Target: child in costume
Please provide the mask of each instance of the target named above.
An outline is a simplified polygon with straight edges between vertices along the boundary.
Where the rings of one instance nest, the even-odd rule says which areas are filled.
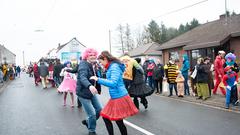
[[[181,72],[182,71],[177,71],[178,76],[177,77],[175,81],[177,83],[178,97],[184,97],[184,82],[185,80]]]
[[[238,76],[236,72],[232,71],[232,70],[231,66],[228,66],[224,68],[224,70],[226,73],[223,77],[223,82],[226,87],[226,104],[225,108],[228,109],[229,109],[230,102],[231,92],[232,90],[236,89],[236,85],[238,80]]]
[[[63,81],[60,85],[58,89],[59,92],[64,92],[64,101],[63,105],[66,106],[66,100],[68,92],[70,93],[71,97],[71,107],[74,107],[74,95],[72,94],[76,93],[76,80],[74,80],[75,77],[76,79],[75,74],[70,73],[65,70],[69,69],[73,69],[71,67],[71,63],[69,62],[65,62],[65,68],[63,68],[60,74],[60,76],[64,76],[64,80]]]

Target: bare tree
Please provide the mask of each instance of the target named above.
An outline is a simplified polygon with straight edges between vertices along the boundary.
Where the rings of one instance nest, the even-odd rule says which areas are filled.
[[[127,51],[129,51],[133,49],[134,48],[134,44],[131,36],[130,28],[129,24],[126,24],[125,38],[125,45],[127,49]]]
[[[118,37],[119,35],[119,41],[121,45],[121,49],[123,54],[124,54],[124,49],[125,51],[124,44],[124,28],[120,23],[117,29],[117,30],[119,33]]]

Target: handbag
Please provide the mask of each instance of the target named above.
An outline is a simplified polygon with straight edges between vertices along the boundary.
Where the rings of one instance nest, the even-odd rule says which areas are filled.
[[[191,75],[191,76],[194,80],[197,74],[197,68],[195,66],[194,70]]]

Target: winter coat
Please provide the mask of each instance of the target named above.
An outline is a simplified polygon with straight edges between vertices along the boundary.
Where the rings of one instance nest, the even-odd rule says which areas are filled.
[[[77,85],[76,92],[77,96],[87,99],[91,99],[93,96],[94,95],[90,92],[89,88],[91,85],[96,87],[95,88],[98,90],[98,93],[101,89],[100,85],[98,85],[95,81],[91,80],[90,79],[91,76],[95,76],[94,71],[92,64],[86,61],[87,60],[82,60],[79,65],[79,68],[77,78]],[[95,72],[97,72],[96,70]]]
[[[146,84],[144,80],[144,75],[136,69],[134,67],[133,70],[133,81],[130,85],[128,92],[131,97],[142,97],[151,95],[154,91],[150,86],[146,85]]]
[[[147,75],[147,69],[148,65],[150,62],[151,61],[147,60],[143,63],[143,66],[144,74]]]
[[[60,76],[60,74],[62,70],[64,67],[62,64],[58,64],[54,66],[53,75],[53,77],[55,77],[59,78]]]
[[[153,71],[155,67],[155,63],[152,62],[148,64],[147,71],[147,76],[153,76]]]
[[[44,63],[41,63],[40,67],[39,65],[39,73],[41,77],[47,77],[49,75],[48,68]]]
[[[184,59],[182,67],[181,72],[183,76],[187,76],[188,75],[188,71],[190,67],[190,65],[188,57],[185,53],[183,56],[183,60]]]
[[[153,72],[153,79],[155,80],[159,80],[163,79],[164,75],[164,65],[160,64],[157,64],[154,69]]]
[[[206,64],[202,63],[203,64],[197,65],[197,71],[196,82],[199,83],[208,83],[208,74],[207,69],[208,71],[208,66]]]
[[[144,72],[142,68],[138,63],[137,61],[132,58],[131,58],[128,56],[124,56],[120,58],[123,63],[124,63],[126,68],[125,69],[124,73],[123,74],[123,78],[129,80],[133,80],[133,76],[132,73],[133,75],[132,71],[133,67],[134,67],[139,70],[143,73]]]
[[[125,87],[122,76],[125,70],[125,66],[123,64],[112,62],[109,66],[106,73],[106,79],[100,78],[98,79],[98,83],[105,86],[109,87],[110,98],[114,99],[118,98],[128,95],[127,89]]]

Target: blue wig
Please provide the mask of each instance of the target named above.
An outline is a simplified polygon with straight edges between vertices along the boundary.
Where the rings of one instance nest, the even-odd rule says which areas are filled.
[[[232,53],[228,53],[225,57],[226,61],[227,59],[231,59],[233,61],[237,60],[236,59],[236,55]]]
[[[66,61],[65,63],[64,61],[64,67],[68,67],[67,66],[69,63],[71,66],[71,62],[70,61]]]

